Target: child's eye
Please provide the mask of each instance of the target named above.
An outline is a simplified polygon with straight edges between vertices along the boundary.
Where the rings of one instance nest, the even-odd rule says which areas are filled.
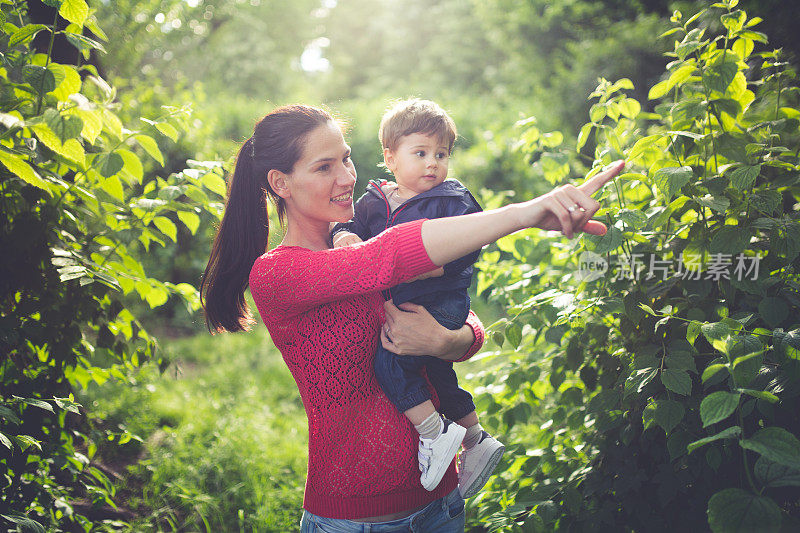
[[[420,151],[415,152],[415,155],[418,155],[420,157],[425,157],[425,151],[420,150]]]
[[[443,152],[441,152],[437,154],[437,158],[439,159],[443,159],[447,157],[447,153]]]

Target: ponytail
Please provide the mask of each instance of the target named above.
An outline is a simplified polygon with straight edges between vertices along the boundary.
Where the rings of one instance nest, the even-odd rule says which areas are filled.
[[[243,294],[249,285],[249,273],[256,259],[266,252],[269,227],[267,204],[268,198],[275,204],[279,220],[282,225],[286,207],[283,199],[273,192],[267,180],[268,171],[275,169],[288,174],[302,155],[307,135],[317,127],[334,119],[325,110],[298,104],[276,108],[257,123],[253,135],[242,146],[237,155],[233,173],[229,179],[225,211],[213,243],[209,260],[202,277],[200,287],[200,300],[205,312],[206,325],[212,333],[223,331],[235,332],[248,330],[254,320]]]
[[[243,295],[248,285],[249,272],[255,260],[266,251],[269,227],[267,207],[266,176],[259,180],[253,173],[252,138],[243,144],[238,153],[233,174],[229,181],[228,194],[224,214],[213,243],[209,261],[202,277],[200,288],[201,302],[205,310],[206,325],[212,333],[225,330],[231,332],[248,330],[253,321],[251,313]]]

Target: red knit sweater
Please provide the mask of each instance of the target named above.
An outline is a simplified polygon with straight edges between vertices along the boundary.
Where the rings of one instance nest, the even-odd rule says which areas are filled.
[[[439,485],[432,493],[421,487],[417,462],[418,435],[409,420],[389,402],[376,380],[372,364],[383,317],[383,302],[380,291],[435,268],[422,245],[420,220],[390,228],[374,238],[353,246],[314,252],[303,247],[279,246],[255,260],[249,279],[250,289],[261,316],[296,381],[308,417],[309,445],[308,470],[303,507],[312,513],[331,518],[364,518],[414,509],[446,495],[458,485],[453,462]],[[467,322],[476,334],[473,346],[461,360],[469,358],[483,343],[483,328],[476,316],[471,312]]]

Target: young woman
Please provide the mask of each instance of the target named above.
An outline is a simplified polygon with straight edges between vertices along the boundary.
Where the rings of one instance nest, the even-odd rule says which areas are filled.
[[[374,238],[354,246],[332,249],[329,231],[331,222],[346,222],[353,214],[352,194],[357,175],[339,125],[322,109],[297,105],[278,108],[259,121],[251,138],[241,147],[230,183],[226,208],[200,288],[210,329],[234,331],[246,329],[250,318],[243,294],[248,285],[261,316],[298,385],[309,422],[309,458],[301,527],[302,531],[464,531],[464,502],[458,493],[456,471],[452,463],[439,486],[430,493],[420,485],[415,443],[418,437],[411,423],[389,402],[376,381],[371,360],[378,342],[400,355],[431,354],[442,359],[463,360],[479,349],[483,339],[482,325],[473,314],[461,330],[450,331],[439,325],[423,308],[409,304],[403,311],[381,301],[380,291],[434,269],[517,230],[530,227],[561,231],[570,238],[575,230],[603,234],[606,226],[590,219],[600,205],[589,197],[622,169],[621,162],[577,187],[566,185],[538,198],[490,211],[449,218],[416,221],[393,227]],[[273,202],[286,229],[282,244],[267,253],[267,196]]]

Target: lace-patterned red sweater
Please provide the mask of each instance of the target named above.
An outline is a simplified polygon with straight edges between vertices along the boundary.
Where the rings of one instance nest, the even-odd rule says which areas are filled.
[[[372,362],[383,318],[383,300],[379,291],[435,268],[421,243],[421,220],[395,226],[370,240],[348,247],[313,252],[301,247],[279,246],[255,260],[249,279],[250,289],[261,316],[296,381],[308,417],[309,445],[308,470],[303,507],[312,513],[325,517],[353,519],[388,514],[417,508],[446,495],[458,485],[454,462],[435,491],[428,492],[420,485],[417,458],[418,435],[409,420],[389,402],[375,379]],[[475,341],[463,360],[472,356],[482,346],[484,331],[476,316],[471,312],[467,322],[475,332]]]

